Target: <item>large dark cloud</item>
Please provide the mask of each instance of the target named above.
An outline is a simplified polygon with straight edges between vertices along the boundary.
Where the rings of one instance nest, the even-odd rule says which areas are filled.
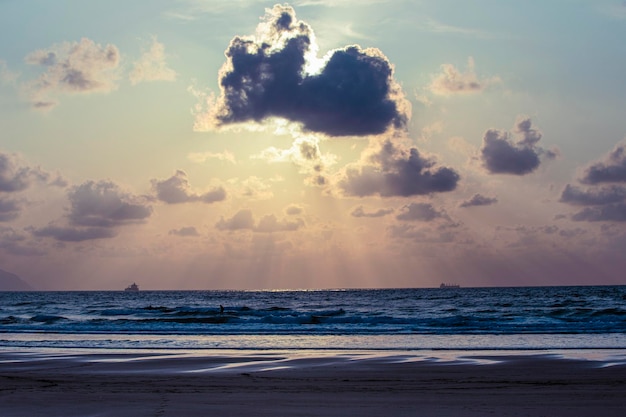
[[[518,117],[514,128],[513,133],[518,138],[517,142],[513,142],[511,133],[495,129],[490,129],[486,131],[483,139],[483,145],[481,149],[481,158],[484,166],[491,174],[502,174],[523,175],[528,174],[536,170],[539,166],[541,161],[540,157],[544,155],[549,158],[554,158],[557,154],[553,151],[547,151],[536,145],[542,137],[541,132],[536,129],[532,128],[532,123],[530,119],[526,117]]]
[[[613,149],[604,160],[593,164],[586,169],[583,178],[581,178],[581,182],[588,184],[611,183],[626,183],[626,142],[622,142]]]
[[[213,203],[226,199],[226,192],[223,187],[217,187],[205,193],[201,194],[194,193],[191,189],[185,172],[178,169],[173,176],[165,180],[160,181],[155,179],[152,180],[152,186],[159,200],[169,204],[175,204],[193,202]]]
[[[449,167],[441,167],[435,168],[435,161],[421,155],[417,148],[407,148],[388,139],[383,142],[372,147],[369,154],[361,163],[348,166],[339,182],[339,187],[347,194],[361,197],[378,194],[383,197],[422,195],[438,192],[450,191],[455,189],[460,178],[458,173]]]
[[[332,136],[381,134],[391,127],[404,127],[408,119],[408,108],[399,87],[393,80],[393,69],[387,58],[377,49],[362,49],[358,46],[351,46],[331,52],[320,73],[310,74],[306,72],[306,64],[316,49],[312,30],[306,23],[297,20],[292,7],[277,5],[268,11],[264,22],[259,25],[256,38],[238,36],[233,39],[225,53],[228,60],[220,72],[219,80],[221,93],[213,110],[214,123],[218,126],[249,121],[261,122],[268,117],[279,117],[300,123],[305,130],[323,133]]]

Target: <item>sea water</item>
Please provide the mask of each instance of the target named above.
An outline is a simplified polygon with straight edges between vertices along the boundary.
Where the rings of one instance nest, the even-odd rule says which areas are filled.
[[[626,286],[592,286],[588,287],[551,287],[323,290],[291,291],[184,291],[0,292],[0,348],[201,349],[339,349],[404,350],[437,349],[474,350],[626,349]]]

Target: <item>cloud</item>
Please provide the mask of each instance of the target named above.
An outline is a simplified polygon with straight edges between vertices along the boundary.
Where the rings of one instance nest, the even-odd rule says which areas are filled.
[[[381,209],[371,212],[366,211],[362,206],[357,206],[350,214],[354,217],[361,218],[359,217],[374,218],[383,217],[389,214],[393,213],[394,209]]]
[[[338,182],[339,187],[348,195],[363,197],[377,194],[383,197],[423,195],[438,192],[454,191],[460,178],[458,173],[451,168],[443,167],[435,168],[435,161],[420,154],[417,148],[405,146],[399,143],[393,143],[391,139],[386,139],[382,142],[374,141],[364,153],[360,162],[356,164],[351,164],[347,166]]]
[[[19,216],[21,210],[21,206],[17,200],[4,198],[0,197],[0,222],[7,222],[13,220]]]
[[[125,192],[115,183],[108,181],[88,181],[77,186],[71,187],[68,193],[68,199],[70,203],[69,212],[67,216],[67,225],[59,225],[53,222],[42,228],[31,227],[27,230],[35,237],[49,237],[59,241],[68,242],[78,242],[97,239],[110,238],[117,236],[116,228],[145,221],[152,213],[152,208],[143,202],[144,199]]]
[[[115,230],[108,227],[82,227],[78,228],[74,227],[65,227],[53,225],[52,224],[45,227],[37,229],[31,229],[32,234],[37,237],[49,237],[62,242],[81,242],[83,241],[115,237],[117,233]]]
[[[351,46],[329,52],[318,73],[312,70],[317,49],[313,32],[309,25],[296,19],[295,12],[291,6],[276,5],[268,10],[254,37],[234,37],[225,53],[228,60],[219,72],[220,94],[216,99],[209,98],[208,107],[198,114],[195,126],[196,130],[208,130],[234,124],[249,122],[261,123],[267,119],[276,117],[299,123],[305,131],[317,132],[332,136],[365,135],[381,134],[391,128],[405,128],[410,115],[410,103],[403,97],[400,86],[393,80],[393,68],[387,58],[377,49]]]
[[[132,86],[141,82],[162,81],[175,81],[177,76],[176,72],[167,66],[165,53],[163,44],[157,41],[156,37],[154,37],[150,49],[144,52],[138,60],[134,62],[132,70],[129,75]]]
[[[487,197],[480,194],[474,194],[471,199],[462,202],[458,207],[465,208],[479,206],[483,206],[495,204],[498,202],[497,198]]]
[[[235,178],[228,181],[231,185],[228,190],[233,190],[237,197],[238,197],[250,200],[254,199],[257,200],[266,200],[272,198],[274,195],[271,190],[271,186],[264,182],[261,178],[255,176],[251,176],[242,180]]]
[[[455,241],[456,232],[446,229],[434,229],[419,227],[409,223],[402,223],[400,224],[396,224],[390,225],[387,229],[388,234],[393,238],[400,239],[407,239],[419,243],[450,243]]]
[[[323,154],[320,149],[320,139],[315,137],[296,137],[290,148],[286,149],[279,149],[275,147],[270,147],[264,150],[260,154],[251,156],[252,159],[262,159],[271,163],[290,162],[299,167],[300,173],[308,175],[305,183],[314,186],[323,186],[327,184],[329,180],[325,174],[327,168],[335,164],[337,159],[336,155],[328,154]]]
[[[173,176],[165,180],[161,181],[155,179],[151,180],[153,190],[156,192],[157,199],[168,204],[176,204],[192,202],[202,202],[208,204],[226,200],[226,190],[222,187],[217,187],[212,190],[202,194],[197,194],[192,191],[185,172],[181,170],[177,170]]]
[[[626,142],[622,141],[602,160],[592,164],[585,169],[583,175],[578,182],[592,186],[584,189],[568,184],[563,190],[559,201],[576,206],[586,206],[570,217],[575,221],[602,222],[626,222],[626,185],[622,185],[626,180]]]
[[[501,81],[498,77],[484,79],[480,80],[475,72],[475,65],[473,57],[469,57],[468,62],[468,67],[466,72],[461,72],[451,64],[442,64],[442,73],[434,77],[428,88],[432,93],[439,95],[466,94],[477,93],[484,91],[488,86]]]
[[[584,175],[580,181],[586,184],[615,183],[626,182],[626,141],[622,141],[601,161],[597,162],[586,168]]]
[[[37,176],[35,171],[28,167],[22,165],[17,156],[3,153],[0,153],[0,192],[18,192],[24,190],[29,187],[32,177]]]
[[[585,206],[590,205],[605,205],[623,202],[626,200],[626,187],[616,185],[605,187],[601,187],[594,189],[582,189],[578,187],[567,184],[562,193],[559,201],[573,205],[581,205]]]
[[[278,232],[283,231],[296,231],[305,224],[301,219],[297,219],[292,221],[288,220],[279,220],[275,215],[271,214],[272,215],[266,215],[261,218],[258,223],[254,230],[257,232],[266,233]]]
[[[396,219],[403,221],[418,221],[429,222],[439,218],[449,219],[448,215],[442,210],[436,210],[430,203],[411,203],[401,208],[401,213],[396,216]]]
[[[619,203],[615,203],[599,206],[591,207],[587,207],[571,216],[573,221],[586,221],[590,222],[605,221],[615,221],[622,222],[626,221],[626,203],[621,202]]]
[[[252,230],[261,233],[268,233],[286,231],[295,231],[304,226],[304,221],[300,219],[292,220],[280,220],[273,214],[263,216],[255,226],[255,220],[251,210],[247,209],[242,209],[236,213],[233,217],[226,219],[223,216],[216,224],[216,228],[220,230],[234,231],[239,230]]]
[[[232,218],[226,219],[223,217],[215,224],[216,228],[220,230],[226,230],[230,231],[250,229],[250,230],[254,228],[254,218],[251,210],[247,209],[242,209],[236,213]]]
[[[48,49],[44,49],[33,52],[25,58],[27,63],[42,67],[46,70],[40,77],[27,85],[31,103],[37,109],[49,109],[58,104],[51,96],[63,93],[67,94],[102,93],[109,92],[117,88],[118,70],[120,59],[120,53],[116,46],[110,45],[102,46],[87,38],[83,38],[78,42],[70,42],[54,45]]]
[[[12,194],[21,192],[29,188],[33,182],[39,182],[51,186],[65,187],[67,184],[65,180],[58,175],[50,181],[51,175],[38,167],[31,167],[14,154],[8,154],[0,152],[0,221],[10,221],[18,217],[22,208],[23,201],[17,200],[12,198],[4,197],[3,194]]]
[[[540,164],[540,157],[544,155],[549,158],[556,158],[556,151],[547,151],[537,146],[537,144],[542,137],[542,133],[536,129],[532,128],[532,124],[530,118],[523,116],[519,116],[516,121],[513,133],[518,139],[517,143],[512,142],[510,133],[494,129],[489,129],[485,134],[483,140],[483,145],[480,151],[483,165],[491,174],[502,174],[523,175],[528,174],[536,170]]]
[[[68,217],[72,225],[79,226],[109,228],[142,221],[148,218],[152,212],[151,207],[142,203],[139,198],[124,192],[115,184],[109,181],[88,181],[80,185],[71,188],[68,195],[71,206]]]
[[[171,235],[183,237],[194,237],[199,236],[199,234],[196,228],[191,226],[189,227],[183,227],[179,229],[173,229],[169,231],[169,235]]]
[[[22,256],[40,256],[45,254],[44,251],[37,247],[27,243],[27,237],[23,234],[15,231],[13,228],[0,226],[0,249],[11,255]]]
[[[0,85],[4,84],[7,85],[12,85],[14,86],[19,76],[19,74],[10,70],[4,60],[0,60]]]
[[[201,152],[191,153],[186,156],[191,161],[197,163],[203,163],[210,159],[215,159],[229,162],[236,165],[236,160],[234,154],[231,152],[226,150],[220,153],[208,152]]]
[[[290,215],[288,216],[293,216],[302,214],[304,211],[304,210],[301,206],[295,205],[289,205],[289,206],[285,208],[285,214]]]

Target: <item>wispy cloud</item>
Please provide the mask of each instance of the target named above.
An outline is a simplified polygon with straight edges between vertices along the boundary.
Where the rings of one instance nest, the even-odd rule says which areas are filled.
[[[41,67],[45,70],[37,79],[26,84],[25,88],[30,101],[34,108],[42,110],[49,110],[58,104],[55,95],[64,94],[106,93],[116,89],[119,76],[120,52],[116,46],[110,44],[103,46],[86,37],[77,42],[67,42],[56,44],[49,48],[38,50],[28,55],[25,59],[28,64]]]
[[[138,60],[134,62],[132,71],[130,72],[129,77],[131,84],[135,85],[141,82],[158,81],[176,81],[177,73],[167,65],[164,45],[156,40],[155,36],[149,50],[145,51]]]
[[[191,161],[197,163],[203,163],[211,159],[215,159],[229,162],[235,165],[237,162],[233,153],[227,150],[221,152],[202,152],[188,153],[187,158]]]
[[[501,81],[499,77],[495,77],[479,79],[475,71],[475,63],[473,58],[469,56],[467,68],[465,72],[460,71],[453,64],[445,64],[441,65],[442,72],[434,77],[428,88],[432,93],[439,95],[466,94],[478,93],[483,91],[488,87]]]

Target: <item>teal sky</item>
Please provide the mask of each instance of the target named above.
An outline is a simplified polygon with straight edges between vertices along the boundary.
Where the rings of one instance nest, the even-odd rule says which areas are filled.
[[[626,3],[618,0],[472,1],[301,0],[283,4],[251,0],[107,1],[0,1],[0,268],[15,273],[39,289],[121,289],[134,280],[144,289],[426,287],[452,281],[465,286],[502,285],[624,284],[626,229]]]

